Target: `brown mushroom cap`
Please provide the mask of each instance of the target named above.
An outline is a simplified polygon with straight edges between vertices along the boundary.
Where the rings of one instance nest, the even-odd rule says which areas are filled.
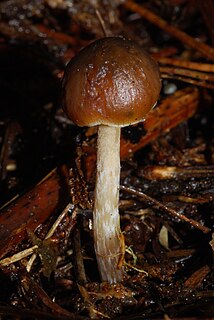
[[[154,106],[159,96],[161,85],[159,71],[157,64],[144,50],[134,42],[121,37],[109,37],[97,40],[79,52],[69,63],[66,69],[63,81],[63,107],[69,118],[76,124],[80,126],[108,125],[115,126],[124,126],[139,122],[144,119],[149,110]]]

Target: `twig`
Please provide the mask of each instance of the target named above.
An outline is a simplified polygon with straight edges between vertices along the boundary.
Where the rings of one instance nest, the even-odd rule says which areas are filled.
[[[211,232],[209,228],[202,225],[198,222],[192,219],[190,219],[184,215],[179,213],[175,210],[166,206],[162,203],[155,199],[147,195],[140,191],[135,190],[135,189],[124,186],[120,186],[120,188],[121,190],[133,195],[137,196],[141,198],[146,202],[164,211],[170,215],[174,218],[179,218],[177,219],[182,220],[190,224],[194,227],[200,230],[205,233]]]
[[[95,7],[95,12],[101,26],[103,33],[103,34],[106,38],[108,35],[108,34],[105,23],[98,9],[96,8]]]
[[[211,47],[203,43],[198,40],[193,38],[184,32],[166,22],[165,20],[161,18],[157,15],[149,10],[130,0],[129,0],[124,3],[125,7],[129,10],[136,12],[142,16],[144,18],[153,24],[157,26],[174,37],[178,39],[186,45],[196,50],[202,54],[205,57],[213,61],[214,61],[214,48]]]
[[[201,87],[204,87],[210,89],[214,89],[214,84],[211,84],[203,81],[197,80],[190,78],[182,76],[166,74],[161,73],[163,74],[161,75],[163,79],[172,79],[180,81],[193,85]]]
[[[214,75],[207,73],[189,69],[187,70],[184,68],[180,68],[172,66],[160,66],[160,69],[161,73],[171,74],[172,75],[176,74],[188,77],[198,79],[196,80],[213,81],[214,83]]]
[[[82,285],[86,284],[87,281],[85,271],[83,258],[81,249],[81,245],[80,232],[78,228],[75,231],[74,240],[75,258],[76,262],[77,274],[78,280],[77,280],[80,285]]]
[[[190,69],[204,72],[213,73],[214,73],[214,64],[204,63],[195,62],[187,60],[176,59],[176,58],[161,57],[156,60],[162,65],[168,65],[185,68],[186,69]]]
[[[212,73],[204,72],[196,70],[187,69],[174,66],[160,66],[161,77],[164,78],[170,78],[179,80],[185,82],[200,86],[205,87],[212,89],[214,88],[214,76]]]
[[[153,166],[147,166],[143,171],[143,175],[146,179],[151,180],[155,180],[176,179],[180,179],[185,180],[191,178],[200,178],[213,177],[214,175],[214,165],[206,166],[185,167],[165,166],[161,166],[155,165]]]
[[[48,232],[45,238],[46,239],[50,238],[54,233],[56,229],[64,217],[70,212],[74,210],[74,205],[70,203],[69,203],[66,207],[58,217]]]
[[[1,260],[0,263],[0,267],[5,267],[24,258],[30,255],[35,252],[36,249],[38,249],[38,246],[36,245],[32,246],[34,247],[29,248],[17,253],[12,256]]]

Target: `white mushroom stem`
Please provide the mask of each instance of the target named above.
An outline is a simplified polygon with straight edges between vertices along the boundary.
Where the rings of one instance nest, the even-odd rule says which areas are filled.
[[[97,154],[97,170],[95,192],[95,200],[93,217],[95,250],[97,259],[98,266],[102,281],[107,281],[111,283],[121,282],[123,271],[118,265],[122,255],[122,237],[120,227],[120,221],[118,205],[119,201],[120,164],[120,128],[101,125],[98,129]]]

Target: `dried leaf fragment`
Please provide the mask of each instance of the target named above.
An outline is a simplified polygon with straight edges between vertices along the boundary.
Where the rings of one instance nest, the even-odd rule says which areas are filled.
[[[55,271],[56,267],[57,258],[58,252],[56,245],[50,238],[42,240],[37,237],[32,231],[28,230],[28,234],[30,239],[33,244],[38,246],[38,247],[37,251],[40,257],[41,261],[43,265],[43,275],[49,278],[52,272]]]

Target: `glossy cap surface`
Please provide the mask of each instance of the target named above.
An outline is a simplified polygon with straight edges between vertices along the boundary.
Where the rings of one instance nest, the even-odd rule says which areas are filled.
[[[155,104],[159,96],[161,85],[159,71],[157,64],[143,49],[134,42],[120,37],[109,37],[97,40],[79,52],[69,63],[66,68],[62,84],[63,90],[63,109],[71,120],[76,124],[80,126],[106,125],[117,126],[126,126],[143,120],[148,112]]]

